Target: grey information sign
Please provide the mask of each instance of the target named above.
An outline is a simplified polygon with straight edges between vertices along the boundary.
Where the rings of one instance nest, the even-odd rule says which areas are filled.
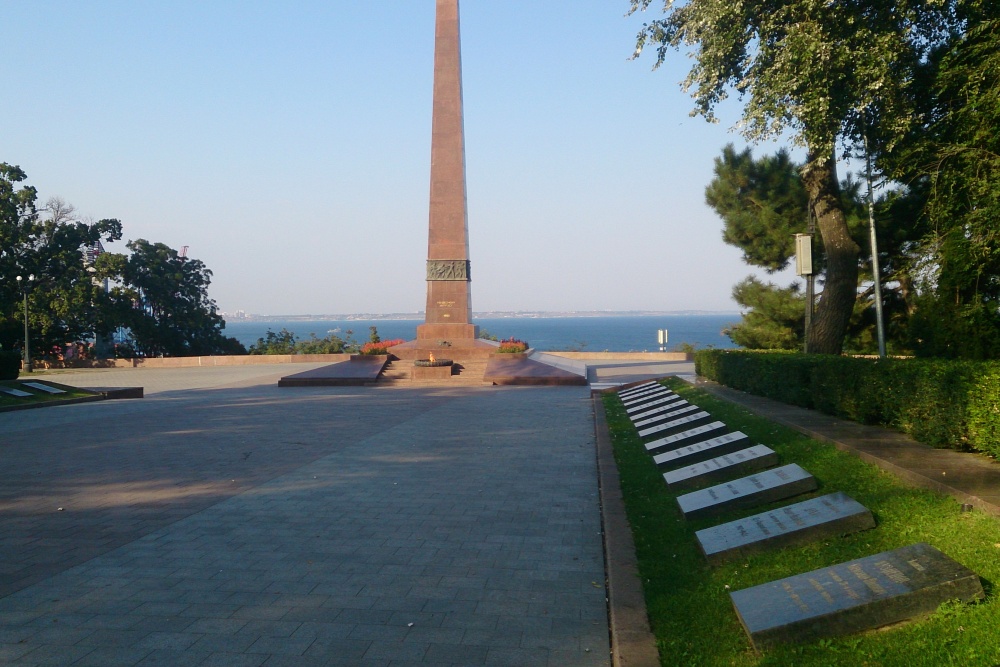
[[[707,422],[712,419],[711,415],[703,410],[686,416],[671,420],[661,424],[644,429],[639,430],[638,435],[643,438],[659,434],[665,435],[677,430],[700,425]]]
[[[709,562],[715,563],[757,552],[855,532],[875,527],[875,521],[868,509],[842,492],[836,492],[759,514],[698,531],[696,535],[700,548]]]
[[[687,445],[678,449],[670,450],[654,456],[654,463],[660,468],[671,469],[704,461],[746,448],[750,443],[749,438],[741,432],[737,431]]]
[[[646,443],[645,447],[648,453],[654,454],[678,448],[690,442],[712,437],[724,431],[728,428],[722,421],[713,421],[713,422],[696,427]]]
[[[648,403],[644,403],[635,407],[626,409],[626,413],[633,419],[640,418],[644,415],[657,411],[663,407],[677,403],[687,403],[681,397],[674,394],[659,397]]]
[[[985,598],[978,575],[926,543],[918,543],[890,551],[820,569],[731,593],[731,598],[738,615],[755,648],[759,650],[782,643],[807,641],[843,635],[888,625],[932,612],[943,602],[954,599],[969,602]]]
[[[665,411],[657,414],[648,416],[638,421],[632,420],[636,428],[645,428],[662,422],[671,420],[700,409],[698,406],[686,403],[676,403],[670,405]]]
[[[796,496],[817,489],[817,483],[814,477],[797,464],[791,464],[771,470],[765,471],[679,496],[677,501],[685,518],[690,519],[714,516],[734,509],[751,507]]]
[[[711,451],[712,457],[685,464],[664,474],[664,479],[671,490],[695,489],[722,482],[730,479],[776,466],[778,462],[778,456],[774,451],[763,445],[755,445],[747,447],[745,443],[737,445],[738,449],[725,451]],[[665,456],[686,448],[664,452]],[[659,465],[658,457],[654,457],[654,462]],[[708,442],[720,439],[712,438]]]

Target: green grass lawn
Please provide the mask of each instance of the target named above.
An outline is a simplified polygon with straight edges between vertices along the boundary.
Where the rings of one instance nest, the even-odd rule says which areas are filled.
[[[1000,581],[1000,520],[977,511],[962,513],[956,499],[906,486],[891,475],[847,453],[756,416],[742,408],[712,396],[676,379],[664,383],[756,443],[766,444],[780,454],[781,464],[798,463],[818,479],[820,490],[785,502],[698,521],[684,521],[675,502],[678,493],[670,492],[615,394],[607,394],[604,401],[629,520],[632,526],[651,625],[665,666],[741,666],[774,665],[831,667],[979,665],[989,667],[1000,665],[1000,611],[993,582]],[[727,593],[918,542],[927,542],[980,575],[988,599],[976,604],[947,603],[929,618],[842,638],[775,648],[761,654],[755,652],[740,625]],[[700,554],[693,534],[697,530],[833,491],[843,491],[871,510],[877,521],[876,529],[757,555],[711,567]]]
[[[0,408],[50,402],[56,402],[83,397],[92,396],[91,392],[51,382],[29,377],[24,377],[20,380],[8,381],[0,381],[0,387],[17,389],[31,393],[32,397],[16,397],[0,391]],[[24,385],[22,381],[36,382],[53,386],[67,392],[62,394],[51,394]]]

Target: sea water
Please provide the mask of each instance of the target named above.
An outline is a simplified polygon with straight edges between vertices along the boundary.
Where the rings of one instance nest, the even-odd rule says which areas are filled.
[[[685,343],[698,348],[732,348],[736,346],[721,332],[724,328],[741,320],[739,314],[710,314],[704,315],[549,317],[474,318],[473,322],[490,334],[502,339],[513,337],[528,342],[530,346],[538,350],[601,352],[659,351],[658,330],[667,330],[667,341],[663,348],[670,351]],[[416,328],[423,320],[379,320],[297,320],[237,321],[227,322],[224,334],[235,338],[248,347],[266,336],[268,330],[276,332],[285,329],[295,334],[297,340],[307,339],[312,334],[321,339],[331,334],[363,343],[369,339],[371,325],[375,326],[382,340],[397,339],[413,340],[416,336]]]

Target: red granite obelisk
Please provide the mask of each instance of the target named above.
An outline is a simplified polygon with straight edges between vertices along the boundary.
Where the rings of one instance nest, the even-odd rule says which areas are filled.
[[[465,347],[478,336],[478,328],[471,323],[471,283],[468,235],[459,19],[459,0],[436,0],[436,17],[428,249],[427,262],[427,294],[425,323],[417,327],[417,342],[419,346],[436,347],[444,341],[456,346]]]

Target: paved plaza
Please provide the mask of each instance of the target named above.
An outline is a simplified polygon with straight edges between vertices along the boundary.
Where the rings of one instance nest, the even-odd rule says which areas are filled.
[[[608,627],[592,409],[588,388],[277,388],[276,379],[310,364],[272,366],[100,371],[48,375],[49,380],[82,386],[145,386],[147,397],[0,414],[0,444],[5,460],[0,479],[0,665],[297,665],[610,665]]]

